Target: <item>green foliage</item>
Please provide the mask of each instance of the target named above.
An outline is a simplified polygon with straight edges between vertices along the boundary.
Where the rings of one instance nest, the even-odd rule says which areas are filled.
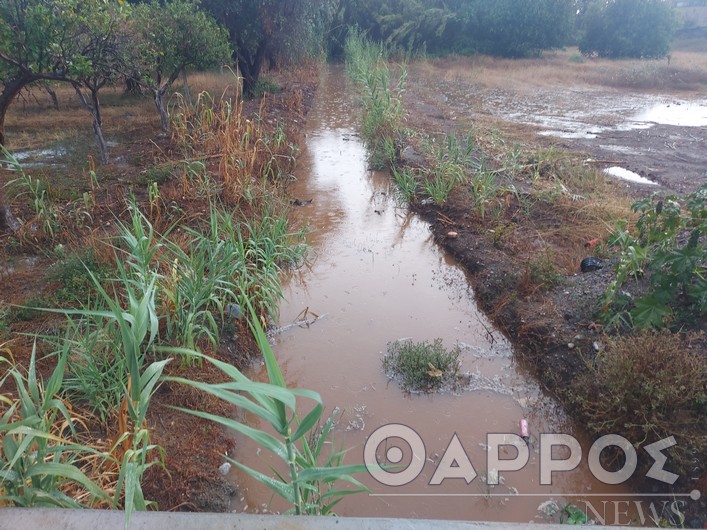
[[[639,328],[661,328],[667,325],[678,326],[698,323],[707,312],[707,266],[705,262],[707,249],[707,184],[697,191],[687,196],[682,207],[674,195],[663,199],[652,197],[634,202],[632,209],[640,214],[637,224],[638,235],[634,236],[622,227],[618,227],[609,243],[622,249],[615,279],[609,286],[604,296],[605,316],[609,323],[628,322]],[[646,274],[649,288],[632,302],[621,291],[622,286],[631,277],[638,281]]]
[[[441,51],[467,52],[478,52],[507,57],[538,56],[542,50],[559,48],[567,44],[571,37],[576,8],[573,3],[565,0],[453,0],[447,4],[455,14],[455,22],[449,24],[443,38]]]
[[[467,172],[478,168],[479,164],[472,157],[475,147],[475,143],[471,132],[467,135],[464,141],[460,141],[452,130],[441,142],[433,141],[427,145],[427,149],[431,163],[431,169],[422,171],[426,176],[422,186],[436,205],[440,206],[445,203],[450,192],[455,186],[465,184],[467,180]]]
[[[449,177],[447,173],[436,171],[438,172],[433,172],[432,176],[423,181],[423,188],[431,200],[438,206],[442,206],[446,201],[455,184],[454,179]]]
[[[559,272],[555,263],[554,253],[549,248],[537,257],[531,260],[528,265],[528,269],[531,279],[534,284],[538,285],[541,290],[549,290],[553,287],[561,282],[563,278],[562,274]]]
[[[1,387],[9,377],[14,380],[18,396],[14,401],[0,394],[0,400],[6,407],[0,419],[0,433],[2,437],[2,450],[0,454],[0,503],[7,503],[19,507],[49,507],[78,508],[82,506],[62,490],[69,484],[74,484],[88,493],[88,507],[98,500],[106,499],[107,495],[99,488],[79,469],[80,457],[89,450],[72,443],[64,437],[64,433],[75,434],[74,421],[67,407],[58,394],[62,386],[66,356],[62,355],[58,357],[56,366],[46,383],[37,378],[35,359],[37,349],[35,344],[26,377],[16,366],[10,366],[0,382]],[[8,362],[4,357],[0,357],[0,365]]]
[[[590,520],[585,512],[576,506],[570,503],[563,505],[560,516],[560,524],[577,525],[585,525],[590,523]]]
[[[86,309],[69,311],[52,310],[67,315],[74,337],[68,336],[59,353],[59,359],[77,346],[79,357],[74,366],[75,378],[68,388],[80,394],[82,390],[88,390],[87,398],[91,398],[96,388],[116,391],[109,377],[118,377],[123,410],[118,415],[120,434],[115,446],[121,448],[120,470],[113,500],[114,507],[120,506],[120,500],[126,513],[126,528],[129,528],[131,512],[147,510],[151,503],[144,498],[141,481],[146,470],[157,462],[150,455],[156,451],[161,452],[160,448],[150,443],[146,420],[150,402],[165,367],[170,359],[147,363],[147,354],[153,347],[158,335],[158,316],[155,303],[158,275],[146,266],[145,256],[153,249],[147,243],[134,245],[127,266],[120,266],[118,284],[121,293],[112,295],[92,276],[98,296],[97,304]],[[106,355],[106,348],[115,356],[114,362],[123,369],[123,373],[100,371],[100,365],[106,362],[97,356]],[[116,404],[117,395],[107,394],[95,407],[104,417]],[[93,357],[97,370],[83,364],[89,355]],[[91,374],[97,379],[91,381]],[[90,348],[97,347],[97,352]]]
[[[409,203],[413,202],[416,196],[418,184],[417,183],[417,179],[414,172],[409,168],[404,167],[402,168],[398,168],[394,165],[392,168],[392,172],[397,185],[397,189],[404,200]]]
[[[405,65],[401,66],[399,78],[395,86],[392,86],[390,70],[381,46],[374,44],[353,29],[347,38],[345,50],[346,56],[347,73],[356,84],[361,94],[363,111],[362,134],[369,150],[369,163],[373,169],[383,169],[389,167],[395,156],[395,140],[404,118],[403,97],[407,72]]]
[[[31,321],[39,316],[41,307],[46,307],[47,303],[46,299],[41,296],[33,296],[28,299],[20,306],[16,307],[11,313],[11,319],[15,322]]]
[[[266,94],[274,94],[278,93],[282,91],[282,87],[273,80],[269,78],[265,77],[260,77],[253,90],[252,96],[256,98],[259,98]]]
[[[275,434],[255,428],[230,418],[199,411],[180,409],[184,412],[213,421],[250,438],[281,460],[286,467],[285,473],[275,470],[276,478],[269,476],[231,458],[227,460],[253,477],[291,504],[291,511],[297,515],[330,515],[343,497],[368,490],[351,475],[366,471],[364,465],[343,465],[344,451],[336,451],[321,461],[325,447],[330,443],[334,421],[331,417],[318,429],[322,419],[323,405],[318,393],[308,390],[288,388],[254,309],[250,306],[250,325],[264,359],[268,375],[268,383],[252,382],[234,366],[196,352],[185,354],[199,357],[214,365],[230,380],[222,384],[210,384],[168,376],[166,380],[181,383],[208,393],[252,414],[271,427]],[[314,403],[303,418],[298,412],[303,401]],[[337,489],[338,482],[349,482],[355,489]]]
[[[163,129],[167,133],[168,123],[163,98],[180,73],[188,69],[202,70],[218,66],[229,60],[231,53],[228,36],[225,29],[216,23],[213,17],[200,9],[198,0],[172,0],[168,2],[153,1],[149,3],[141,3],[134,7],[130,20],[132,36],[128,48],[130,75],[153,93],[157,109],[161,117]]]
[[[109,267],[99,262],[95,252],[88,250],[82,253],[72,253],[63,258],[50,268],[50,278],[59,282],[60,286],[53,294],[53,298],[61,305],[70,305],[78,303],[86,303],[95,293],[92,276],[102,281],[109,276]]]
[[[442,339],[436,339],[432,342],[414,342],[410,340],[397,341],[389,343],[387,351],[383,359],[384,370],[391,377],[400,377],[403,388],[407,391],[417,392],[422,391],[428,392],[439,388],[444,382],[454,380],[458,374],[460,363],[459,357],[461,352],[458,346],[451,350],[447,350],[442,343]]]
[[[676,19],[672,3],[659,0],[618,0],[602,1],[596,0],[589,3],[586,11],[581,14],[581,36],[579,40],[579,49],[584,55],[596,54],[602,57],[617,58],[625,57],[640,58],[654,58],[663,57],[669,53],[670,45],[676,26]]]
[[[228,29],[240,73],[243,77],[245,94],[252,95],[260,76],[263,65],[266,60],[280,64],[296,63],[320,56],[324,50],[326,37],[339,4],[338,0],[302,0],[295,2],[288,0],[202,0],[204,9],[214,15],[217,21]]]
[[[371,40],[384,43],[387,48],[393,52],[408,55],[428,52],[439,55],[454,53],[475,53],[479,52],[511,57],[519,57],[539,54],[541,50],[562,47],[570,40],[575,14],[574,4],[565,0],[455,0],[424,2],[420,0],[356,0],[343,3],[337,19],[341,28],[356,27]],[[336,55],[346,38],[346,29],[333,30],[329,49]]]
[[[35,214],[34,222],[40,227],[42,234],[51,239],[55,237],[59,228],[59,216],[58,209],[49,198],[47,184],[43,181],[26,174],[17,160],[4,146],[0,145],[0,152],[2,156],[0,164],[7,163],[19,176],[9,181],[3,186],[8,189],[12,199],[26,198],[30,204]]]

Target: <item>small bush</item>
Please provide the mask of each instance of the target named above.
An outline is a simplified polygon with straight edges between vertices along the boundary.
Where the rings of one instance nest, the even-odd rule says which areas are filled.
[[[660,328],[668,326],[676,329],[684,325],[699,326],[707,312],[707,264],[705,260],[707,252],[707,185],[687,196],[682,206],[674,195],[661,200],[656,197],[642,199],[634,203],[632,209],[640,214],[636,227],[638,232],[635,236],[622,227],[617,228],[609,243],[622,249],[615,280],[609,285],[604,296],[605,319],[610,326],[626,321],[638,328]],[[628,299],[622,294],[621,287],[631,278],[639,281],[645,274],[648,279],[646,290],[634,300]]]
[[[51,278],[59,282],[61,287],[53,294],[58,304],[64,306],[87,302],[95,291],[91,274],[101,281],[109,276],[109,267],[99,261],[95,253],[91,251],[70,255],[53,265],[50,274]]]
[[[461,352],[458,346],[451,350],[447,350],[442,343],[442,339],[436,339],[432,342],[415,342],[408,340],[391,342],[383,359],[383,364],[387,375],[392,378],[400,378],[403,388],[407,391],[416,392],[423,391],[428,392],[440,388],[444,382],[453,380],[458,376],[460,363],[459,357]]]
[[[259,98],[266,94],[274,94],[278,93],[282,91],[282,87],[273,80],[269,78],[260,78],[253,89],[253,97]]]
[[[652,442],[674,435],[678,444],[673,450],[673,460],[683,465],[688,463],[690,449],[697,449],[700,455],[707,449],[707,437],[703,415],[707,397],[704,384],[707,379],[707,359],[699,350],[700,336],[692,336],[696,345],[681,340],[679,336],[666,331],[660,332],[647,331],[636,335],[608,339],[605,349],[599,353],[577,388],[591,389],[586,395],[576,400],[589,419],[588,428],[596,434],[619,433],[635,444]]]
[[[555,260],[554,253],[549,250],[529,262],[528,269],[531,280],[537,285],[540,290],[549,290],[562,282],[563,277],[555,264]]]

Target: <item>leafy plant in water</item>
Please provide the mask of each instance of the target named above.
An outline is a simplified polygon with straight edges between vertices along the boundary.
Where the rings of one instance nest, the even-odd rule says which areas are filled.
[[[413,171],[408,168],[402,168],[398,169],[394,164],[392,170],[393,175],[398,187],[398,190],[403,199],[409,203],[413,201],[416,195],[417,187],[417,180]]]
[[[661,200],[655,197],[639,200],[633,204],[633,210],[640,214],[636,227],[639,234],[633,236],[620,226],[610,242],[621,247],[621,254],[616,277],[604,294],[605,317],[612,325],[622,320],[632,322],[634,326],[660,328],[671,323],[676,324],[693,321],[707,314],[707,266],[705,260],[707,246],[707,185],[703,185],[699,190],[687,196],[683,209],[674,195]],[[649,273],[649,290],[637,298],[631,308],[630,301],[621,298],[620,289],[631,275],[638,280],[645,272]]]
[[[286,466],[286,472],[277,472],[273,478],[227,456],[227,460],[253,477],[291,504],[293,514],[324,515],[332,513],[333,509],[345,496],[365,491],[365,487],[351,475],[366,471],[366,467],[362,465],[343,465],[344,451],[333,452],[324,462],[320,463],[325,448],[329,443],[333,425],[333,419],[327,420],[318,434],[313,436],[322,418],[323,404],[318,393],[308,390],[288,389],[254,307],[248,304],[250,312],[250,325],[264,359],[268,375],[268,383],[253,382],[233,366],[197,352],[189,354],[201,357],[215,366],[229,378],[229,383],[211,384],[171,376],[164,379],[199,389],[253,414],[274,428],[276,435],[250,426],[231,418],[187,409],[178,410],[213,421],[250,438],[279,458]],[[298,412],[298,403],[301,399],[313,402],[313,406],[302,419]],[[354,489],[338,489],[337,482],[344,482],[353,485]]]
[[[407,76],[407,69],[403,64],[400,68],[400,72],[396,85],[392,87],[390,70],[387,63],[383,47],[372,43],[356,30],[351,29],[347,38],[345,48],[347,71],[349,76],[359,88],[362,100],[363,112],[362,134],[369,149],[369,164],[375,169],[385,169],[393,160],[395,152],[395,138],[405,114],[403,98]]]
[[[403,388],[408,391],[429,391],[438,388],[446,381],[453,380],[458,374],[460,363],[459,358],[461,351],[458,346],[451,350],[447,350],[442,343],[442,339],[436,339],[432,342],[415,342],[411,340],[397,341],[390,343],[383,359],[383,365],[386,372],[390,377],[401,377]]]

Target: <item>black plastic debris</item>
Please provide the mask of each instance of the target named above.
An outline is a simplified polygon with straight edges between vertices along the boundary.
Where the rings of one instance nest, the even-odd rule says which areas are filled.
[[[599,270],[603,268],[603,262],[599,258],[595,257],[587,257],[581,261],[580,265],[580,269],[582,273],[591,272]]]

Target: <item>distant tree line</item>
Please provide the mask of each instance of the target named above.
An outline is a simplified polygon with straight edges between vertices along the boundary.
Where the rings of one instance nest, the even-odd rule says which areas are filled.
[[[3,125],[7,109],[21,90],[35,83],[61,82],[70,84],[93,117],[93,128],[104,160],[107,156],[101,130],[102,121],[98,93],[104,86],[129,79],[152,95],[164,130],[168,125],[163,98],[176,78],[188,69],[204,69],[228,62],[238,66],[246,93],[254,92],[264,65],[283,65],[317,57],[339,54],[351,26],[391,50],[406,54],[488,54],[506,57],[536,56],[546,50],[577,43],[582,53],[608,57],[657,57],[667,55],[675,26],[672,3],[662,0],[148,0],[0,0],[0,144],[4,144]]]

